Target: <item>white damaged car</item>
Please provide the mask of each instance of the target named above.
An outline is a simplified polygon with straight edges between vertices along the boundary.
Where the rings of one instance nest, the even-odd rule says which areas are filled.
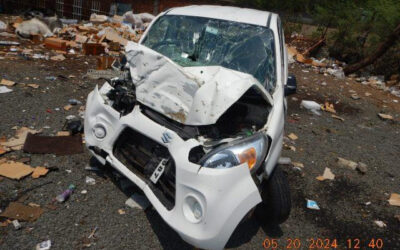
[[[126,60],[121,67],[121,76],[108,81],[100,89],[96,88],[88,95],[85,119],[85,139],[89,150],[101,163],[110,165],[136,184],[144,193],[163,219],[187,242],[197,247],[207,249],[222,249],[239,223],[253,211],[266,222],[280,223],[287,219],[291,206],[289,189],[286,177],[277,165],[282,147],[286,106],[285,96],[296,91],[295,80],[287,76],[287,58],[282,27],[278,15],[269,12],[232,7],[208,6],[189,6],[169,10],[158,15],[149,26],[139,43],[129,42],[126,47]]]

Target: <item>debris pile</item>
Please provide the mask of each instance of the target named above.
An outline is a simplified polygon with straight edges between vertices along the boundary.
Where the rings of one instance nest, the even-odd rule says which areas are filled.
[[[18,16],[11,17],[8,24],[0,23],[0,30],[4,31],[0,35],[7,38],[8,41],[2,41],[2,45],[7,45],[7,51],[0,51],[0,60],[5,58],[12,59],[21,56],[26,59],[42,59],[56,61],[62,61],[68,58],[81,55],[78,54],[90,55],[116,57],[123,53],[127,41],[133,41],[138,42],[149,23],[154,19],[153,15],[147,13],[135,14],[130,11],[121,16],[116,16],[110,17],[102,15],[92,14],[89,21],[84,21],[78,24],[77,20],[65,19],[59,19],[55,16],[51,17],[38,16],[25,20]],[[111,63],[107,63],[107,59],[101,59],[100,68],[110,67]],[[4,86],[0,90],[2,93],[8,91]],[[20,45],[24,45],[23,49]]]
[[[324,43],[324,39],[321,39],[316,42],[306,38],[296,35],[290,44],[286,44],[288,55],[288,62],[291,63],[299,62],[307,67],[311,67],[318,73],[326,75],[331,75],[338,79],[345,80],[354,80],[354,81],[364,85],[368,85],[374,88],[389,92],[393,95],[400,97],[400,74],[391,75],[385,82],[385,77],[381,75],[379,76],[359,76],[356,74],[351,74],[346,77],[343,69],[347,64],[332,58],[323,58],[319,60],[312,57],[308,57],[311,51],[319,47]],[[302,52],[295,46],[304,46],[305,41],[309,47]],[[355,95],[352,99],[359,99]],[[298,40],[303,42],[299,45]]]

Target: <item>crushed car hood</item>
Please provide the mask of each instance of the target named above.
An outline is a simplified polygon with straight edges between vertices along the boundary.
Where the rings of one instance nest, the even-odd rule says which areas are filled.
[[[129,63],[132,80],[136,88],[136,97],[139,102],[153,109],[178,122],[188,125],[207,125],[216,123],[219,117],[247,91],[250,87],[255,86],[263,92],[267,101],[272,105],[272,99],[270,95],[264,91],[259,82],[251,75],[232,70],[218,66],[196,67],[181,67],[166,57],[142,45],[128,41],[126,48],[126,57]]]

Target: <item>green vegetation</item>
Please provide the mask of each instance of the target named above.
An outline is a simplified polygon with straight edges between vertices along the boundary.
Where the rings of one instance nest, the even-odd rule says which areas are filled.
[[[314,23],[318,28],[319,35],[322,35],[326,27],[333,28],[327,35],[327,43],[331,56],[344,61],[350,64],[355,64],[368,58],[372,57],[374,63],[382,56],[386,56],[387,51],[399,51],[400,45],[399,39],[400,35],[400,0],[282,0],[237,0],[238,4],[256,8],[274,11],[281,14],[283,21],[288,20],[299,22],[303,22],[298,16],[310,16]],[[398,64],[392,69],[398,72],[400,71],[400,60],[394,60]],[[374,55],[378,50],[380,52],[378,56]]]

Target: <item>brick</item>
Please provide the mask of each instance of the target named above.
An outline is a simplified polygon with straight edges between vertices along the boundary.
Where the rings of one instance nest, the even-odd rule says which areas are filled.
[[[98,43],[84,43],[82,47],[83,47],[83,51],[85,55],[99,55],[105,52],[104,47],[102,44]]]
[[[100,56],[98,57],[97,58],[97,70],[105,70],[111,68],[111,66],[115,59],[115,57],[109,56]]]
[[[47,38],[44,40],[45,46],[46,48],[51,49],[66,51],[67,47],[67,43],[64,40],[56,38]]]

